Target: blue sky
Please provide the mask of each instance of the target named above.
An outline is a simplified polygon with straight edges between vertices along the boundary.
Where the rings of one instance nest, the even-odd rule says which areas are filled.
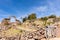
[[[47,16],[53,14],[58,15],[56,16],[60,16],[60,0],[0,0],[0,19],[10,16],[15,16],[19,19],[21,18],[19,17],[24,17],[32,13],[36,13],[38,18],[43,16]]]

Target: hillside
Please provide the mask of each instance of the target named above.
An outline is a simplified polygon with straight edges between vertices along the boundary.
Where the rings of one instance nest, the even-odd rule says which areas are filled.
[[[18,37],[17,35],[19,35],[19,38],[22,34],[23,36],[24,32],[29,33],[29,32],[33,33],[38,30],[42,28],[45,28],[47,26],[58,26],[56,27],[60,28],[60,17],[52,17],[52,18],[48,16],[46,17],[44,17],[30,20],[27,19],[26,21],[22,22],[18,20],[15,18],[15,22],[10,22],[10,19],[8,18],[4,18],[1,23],[0,26],[0,37],[4,38],[5,37]],[[46,20],[46,18],[47,18],[47,19]],[[59,37],[60,37],[60,36],[59,35]]]

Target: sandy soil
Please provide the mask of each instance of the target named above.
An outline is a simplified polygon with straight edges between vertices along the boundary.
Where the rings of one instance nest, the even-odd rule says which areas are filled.
[[[48,39],[51,40],[60,40],[60,38],[50,38],[52,39]]]
[[[56,37],[60,37],[60,28],[57,28],[56,31]]]

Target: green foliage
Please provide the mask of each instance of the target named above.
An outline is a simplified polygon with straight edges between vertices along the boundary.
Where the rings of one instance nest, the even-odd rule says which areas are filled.
[[[23,32],[21,29],[20,32]]]
[[[23,18],[23,22],[24,22],[28,19],[27,18],[28,17]]]
[[[29,15],[28,16],[28,20],[36,19],[36,15],[37,14],[33,13]]]
[[[44,25],[45,27],[48,19],[47,17],[42,17],[41,20],[44,21]]]
[[[51,15],[47,18],[56,18],[56,15]]]
[[[51,25],[49,24],[54,24],[54,22],[49,22],[46,24]]]
[[[24,21],[29,20],[36,19],[36,15],[37,14],[33,13],[29,15],[28,16],[28,17],[23,18],[23,22],[26,22]]]
[[[45,21],[49,19],[46,17],[41,17],[41,20]]]

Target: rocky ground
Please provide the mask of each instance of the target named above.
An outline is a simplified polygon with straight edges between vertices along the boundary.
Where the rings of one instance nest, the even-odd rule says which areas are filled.
[[[46,25],[44,25],[44,22],[42,20],[36,19],[36,20],[32,21],[29,20],[21,24],[21,22],[17,21],[16,22],[11,22],[8,19],[5,19],[1,22],[1,24],[0,24],[0,40],[59,40],[60,37],[60,21],[56,21],[56,22],[51,19],[48,20]],[[55,30],[53,30],[55,26],[56,28]],[[52,20],[51,22],[50,20]],[[7,23],[9,23],[8,25]],[[7,22],[6,21],[7,21]],[[54,23],[53,23],[54,22]],[[49,24],[49,25],[48,25]],[[47,27],[46,26],[47,26]],[[50,28],[51,27],[51,28]],[[47,28],[48,28],[48,29]],[[47,30],[46,30],[47,29]],[[49,30],[49,31],[48,31]],[[47,32],[47,33],[46,33]]]

